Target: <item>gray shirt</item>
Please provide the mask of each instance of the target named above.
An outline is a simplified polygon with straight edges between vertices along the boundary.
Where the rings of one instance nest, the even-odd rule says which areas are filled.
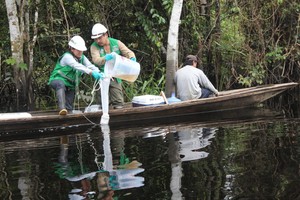
[[[218,94],[218,91],[212,84],[202,70],[199,69],[190,65],[186,65],[175,73],[175,78],[174,80],[176,84],[177,93],[177,97],[183,101],[186,100],[196,99],[200,98],[202,93],[201,91],[201,87],[211,90],[213,93]]]

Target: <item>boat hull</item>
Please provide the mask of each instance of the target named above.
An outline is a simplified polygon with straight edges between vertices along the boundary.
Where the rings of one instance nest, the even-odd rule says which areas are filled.
[[[277,84],[232,90],[220,92],[220,96],[216,97],[186,101],[172,104],[162,104],[155,106],[132,107],[132,106],[122,109],[110,110],[109,113],[110,118],[109,123],[110,126],[121,126],[131,124],[159,123],[163,121],[168,121],[182,118],[183,116],[207,114],[207,113],[220,112],[254,106],[267,100],[281,93],[298,85],[298,83],[284,83],[282,84]],[[16,119],[12,118],[4,119],[0,119],[0,136],[9,132],[36,129],[40,129],[60,127],[77,126],[87,124],[99,124],[102,115],[102,111],[89,113],[69,114],[65,116],[61,116],[57,115],[57,112],[52,111],[50,112],[32,112],[30,117],[19,117]]]

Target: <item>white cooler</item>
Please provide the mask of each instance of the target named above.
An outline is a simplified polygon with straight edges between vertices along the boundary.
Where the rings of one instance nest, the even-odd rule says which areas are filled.
[[[132,100],[132,105],[133,107],[146,106],[153,106],[163,104],[165,104],[165,102],[162,96],[156,95],[144,95],[140,96],[135,96]]]

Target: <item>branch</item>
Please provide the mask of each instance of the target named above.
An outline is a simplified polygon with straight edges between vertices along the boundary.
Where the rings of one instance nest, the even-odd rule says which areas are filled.
[[[67,30],[68,39],[70,39],[69,24],[67,16],[66,11],[64,7],[63,0],[59,0],[60,2],[60,4],[63,10],[64,18],[66,22]]]

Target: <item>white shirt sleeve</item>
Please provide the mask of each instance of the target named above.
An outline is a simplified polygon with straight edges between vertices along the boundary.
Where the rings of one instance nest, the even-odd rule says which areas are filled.
[[[94,65],[84,56],[83,60],[83,64],[79,63],[71,54],[65,54],[61,60],[60,59],[60,64],[63,66],[69,66],[83,73],[89,74],[93,71],[95,71],[99,72],[99,69]]]

